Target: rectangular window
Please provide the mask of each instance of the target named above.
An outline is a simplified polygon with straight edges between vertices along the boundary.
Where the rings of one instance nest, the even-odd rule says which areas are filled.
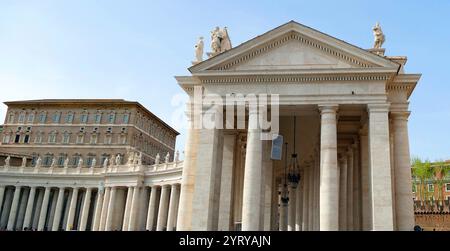
[[[446,192],[450,192],[450,183],[449,183],[447,184],[446,185]]]
[[[24,123],[25,119],[25,115],[26,114],[22,113],[20,115],[19,113],[18,123]]]
[[[115,113],[111,113],[109,116],[108,120],[109,124],[114,124],[115,122]]]
[[[82,114],[80,119],[81,123],[86,124],[88,121],[88,114]]]
[[[50,134],[49,136],[48,143],[56,143],[56,135],[54,134]]]
[[[27,144],[29,143],[30,135],[25,135],[24,139],[24,143]]]
[[[4,144],[8,144],[10,140],[10,135],[4,135],[2,143]]]
[[[129,122],[129,114],[124,114],[123,117],[123,124],[128,124]]]
[[[434,185],[432,184],[428,184],[428,192],[434,192]]]
[[[77,142],[75,143],[79,144],[83,144],[84,140],[84,135],[78,135],[77,140]]]
[[[95,134],[91,135],[91,142],[89,143],[93,144],[97,144],[97,136],[98,135]]]
[[[65,123],[72,123],[73,121],[74,116],[71,112],[70,114],[67,114],[66,118]]]
[[[46,121],[46,114],[45,113],[41,113],[39,116],[39,123],[44,124]]]
[[[34,121],[35,116],[34,113],[32,113],[28,115],[28,123],[33,123]]]
[[[95,117],[95,122],[96,124],[100,124],[101,122],[102,115],[100,114],[96,114]]]
[[[14,114],[9,114],[8,119],[8,123],[14,123]]]
[[[55,113],[54,115],[53,113],[52,122],[55,123],[59,123],[60,121],[60,113]]]
[[[39,143],[38,144],[42,143],[42,134],[38,134],[35,139],[35,143]]]
[[[69,144],[70,139],[70,135],[67,133],[63,135],[63,139],[62,143],[65,144]]]
[[[19,143],[20,141],[20,134],[17,134],[15,137],[14,143]]]

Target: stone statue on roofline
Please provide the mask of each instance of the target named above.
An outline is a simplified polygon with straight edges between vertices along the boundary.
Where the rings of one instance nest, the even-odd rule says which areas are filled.
[[[10,156],[6,156],[8,157],[5,159],[5,167],[10,167]]]
[[[195,46],[195,61],[192,62],[193,65],[197,64],[203,61],[204,45],[203,37],[199,37],[199,39],[196,45]]]
[[[226,51],[230,50],[232,47],[228,32],[227,27],[225,27],[221,29],[217,27],[212,31],[211,32],[211,52],[207,53],[210,58],[215,56]]]
[[[165,157],[165,163],[169,163],[170,158],[170,154],[169,151]]]
[[[105,159],[103,163],[103,167],[106,169],[108,166],[108,158],[105,158]]]
[[[373,29],[374,36],[375,40],[374,45],[374,49],[381,49],[386,40],[383,32],[379,23],[377,22],[374,28]]]
[[[42,163],[42,158],[39,156],[36,162],[36,163],[35,167],[38,168],[40,168]]]
[[[25,157],[22,158],[22,163],[21,167],[26,167],[27,163],[27,158]]]
[[[160,164],[160,155],[159,152],[156,156],[155,160],[155,164],[157,165]]]
[[[69,159],[67,156],[64,162],[64,168],[68,168],[69,164]]]
[[[91,168],[95,168],[96,164],[97,160],[96,162],[96,158],[93,158],[91,165]]]

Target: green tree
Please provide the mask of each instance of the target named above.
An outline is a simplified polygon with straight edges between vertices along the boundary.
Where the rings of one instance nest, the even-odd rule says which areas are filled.
[[[435,173],[434,177],[436,186],[437,184],[438,190],[438,200],[443,200],[443,188],[446,180],[449,176],[450,168],[450,164],[445,162],[441,160],[439,160],[434,165],[433,164]]]
[[[418,195],[419,193],[419,200],[423,202],[424,200],[428,198],[429,194],[428,192],[427,185],[429,181],[433,181],[432,179],[434,175],[433,168],[430,161],[429,160],[423,161],[418,157],[414,157],[412,158],[413,176],[419,180]]]

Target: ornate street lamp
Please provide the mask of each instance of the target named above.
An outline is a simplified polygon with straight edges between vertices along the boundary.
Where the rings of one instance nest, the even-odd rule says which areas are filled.
[[[294,117],[294,138],[293,142],[294,142],[293,152],[289,167],[288,174],[287,173],[289,184],[295,189],[299,185],[301,177],[300,176],[300,167],[298,163],[298,155],[296,152],[296,117]]]

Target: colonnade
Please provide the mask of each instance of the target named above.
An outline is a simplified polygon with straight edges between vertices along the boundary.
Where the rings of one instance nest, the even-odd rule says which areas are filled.
[[[92,187],[75,187],[13,186],[0,185],[0,229],[11,230],[68,231],[172,231],[176,229],[180,184],[170,184],[147,186],[132,186],[128,187],[118,186],[108,186],[104,188]]]

